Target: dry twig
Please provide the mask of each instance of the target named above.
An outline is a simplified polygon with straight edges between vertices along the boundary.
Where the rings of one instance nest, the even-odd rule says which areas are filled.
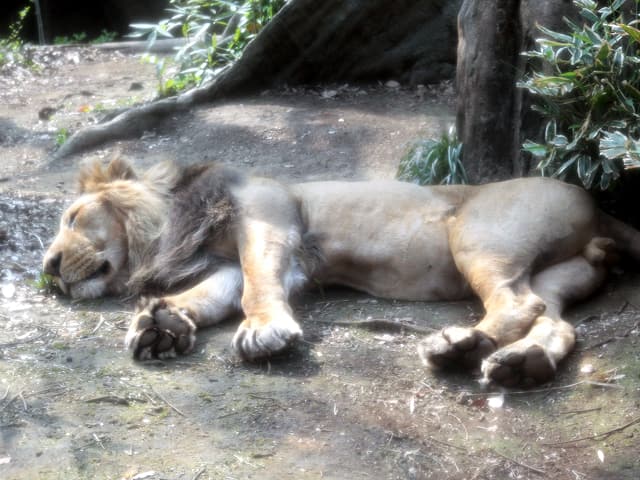
[[[0,348],[5,348],[14,346],[22,344],[30,343],[38,340],[44,337],[52,331],[45,329],[42,327],[35,327],[40,330],[45,330],[41,334],[31,338],[16,340],[12,342],[8,342],[6,343],[0,344]]]
[[[4,401],[8,395],[10,388],[11,387],[7,386],[6,390],[3,396],[2,397],[1,399],[0,397],[0,402]]]
[[[455,449],[461,451],[468,454],[468,450],[466,448],[440,440],[437,439],[430,435],[427,439],[428,441],[433,442],[442,446],[444,446]]]
[[[576,410],[570,410],[553,413],[550,414],[552,415],[558,416],[561,415],[578,414],[587,413],[595,411],[599,411],[603,408],[601,407],[596,407],[592,408]]]
[[[152,392],[165,403],[173,410],[181,416],[185,417],[188,416],[172,404],[164,397],[158,392],[155,389],[151,388]]]
[[[545,471],[518,461],[501,453],[494,449],[490,450],[496,455],[515,464],[531,471],[540,475],[546,475]]]
[[[120,405],[129,406],[130,402],[127,399],[113,395],[107,395],[86,400],[86,403],[110,403],[116,405]]]
[[[535,393],[546,393],[551,391],[560,390],[571,389],[583,384],[605,388],[622,389],[621,385],[612,384],[587,380],[583,380],[568,385],[556,386],[538,389],[521,390],[511,391],[507,390],[499,392],[477,392],[479,393],[461,391],[461,393],[471,397],[496,395],[500,394],[509,395],[525,395]]]
[[[98,445],[104,450],[105,450],[105,448],[103,444],[101,439],[100,438],[97,434],[93,433],[93,437]]]
[[[22,395],[23,392],[21,390],[20,392],[16,394],[12,397],[10,399],[7,403],[0,408],[0,412],[1,412],[8,408],[15,400],[19,398],[23,398]]]
[[[203,467],[197,472],[196,473],[192,479],[193,480],[198,480],[198,479],[206,470],[207,469]]]
[[[374,330],[386,330],[396,332],[401,332],[405,331],[423,334],[429,334],[439,330],[429,327],[424,327],[386,319],[371,319],[350,321],[311,319],[311,321],[330,325],[354,327],[359,327]]]
[[[105,321],[105,319],[103,315],[100,315],[100,317],[99,321],[96,326],[91,332],[91,334],[92,334],[96,333]]]
[[[601,433],[569,440],[562,441],[549,443],[543,443],[540,445],[549,446],[555,446],[573,443],[582,441],[587,440],[602,440],[607,438],[614,433],[618,433],[636,424],[640,423],[640,417],[636,417],[636,418],[627,423],[623,425]]]

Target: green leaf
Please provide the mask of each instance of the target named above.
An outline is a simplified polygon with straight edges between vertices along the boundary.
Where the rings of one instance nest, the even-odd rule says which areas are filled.
[[[600,19],[592,10],[591,10],[583,8],[580,12],[580,15],[587,19],[589,21],[595,23],[601,20]]]
[[[564,135],[558,134],[560,135],[557,135],[552,139],[548,142],[553,146],[559,148],[566,147],[569,142],[568,141],[567,137]]]
[[[617,11],[627,0],[615,0],[611,6],[611,8],[613,11]]]
[[[606,174],[613,175],[617,175],[618,172],[616,164],[611,160],[606,158],[601,160],[601,165],[604,173]]]
[[[613,132],[605,132],[599,143],[600,152],[605,158],[610,159],[622,158],[627,154],[628,148],[628,137],[617,130]]]
[[[523,145],[523,150],[531,154],[536,157],[547,157],[548,149],[546,145],[544,145],[530,141],[525,141]]]
[[[634,42],[639,43],[640,43],[640,30],[637,29],[629,25],[625,24],[614,24],[618,27],[624,31]]]
[[[562,33],[551,30],[541,25],[537,27],[539,30],[552,39],[562,42],[563,45],[571,45],[573,40],[572,36]],[[541,42],[545,41],[549,41],[543,38],[538,40],[536,40]]]
[[[596,55],[596,60],[601,64],[605,64],[607,59],[608,59],[611,49],[608,43],[604,42],[598,51]]]
[[[624,51],[623,53],[622,48],[617,48],[615,51],[612,62],[615,67],[619,69],[623,68],[625,58]]]
[[[594,45],[594,46],[598,46],[601,45],[603,41],[601,37],[594,31],[594,29],[589,28],[585,28],[585,31],[590,40]]]
[[[554,172],[553,177],[559,178],[563,179],[569,171],[569,168],[573,166],[579,157],[579,154],[574,154],[566,161]]]
[[[578,177],[582,183],[586,186],[586,182],[588,173],[591,168],[591,158],[586,155],[580,155],[577,160],[577,171]]]
[[[557,132],[557,128],[556,121],[554,120],[550,120],[547,124],[545,128],[544,138],[547,143],[551,143],[549,142],[556,136]]]
[[[598,7],[597,2],[593,0],[575,0],[574,3],[579,7],[593,11]]]

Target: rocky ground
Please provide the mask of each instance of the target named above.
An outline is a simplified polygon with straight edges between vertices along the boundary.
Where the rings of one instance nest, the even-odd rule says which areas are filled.
[[[319,292],[301,299],[296,309],[305,329],[304,341],[283,357],[253,366],[240,362],[228,346],[235,327],[232,323],[201,333],[195,353],[171,362],[133,363],[121,342],[133,306],[115,299],[77,303],[50,293],[38,279],[41,257],[56,229],[57,217],[74,196],[74,176],[80,161],[111,156],[118,149],[141,169],[167,157],[186,163],[213,159],[255,174],[264,174],[286,180],[391,178],[410,140],[438,134],[453,121],[451,86],[419,88],[337,85],[278,90],[204,107],[165,121],[158,129],[64,161],[50,162],[52,151],[74,131],[110,111],[153,97],[156,86],[154,68],[133,54],[82,48],[52,48],[34,51],[36,68],[7,67],[0,71],[0,471],[2,479],[278,479],[289,478],[464,479],[543,478],[566,479],[636,479],[640,474],[640,347],[640,278],[628,274],[615,276],[599,296],[569,313],[580,334],[577,349],[552,383],[529,391],[483,390],[470,375],[434,375],[421,367],[414,349],[420,335],[409,329],[394,328],[391,322],[437,329],[448,323],[470,324],[482,314],[475,302],[425,304],[381,300],[345,290]],[[379,318],[391,325],[377,331],[342,323]]]

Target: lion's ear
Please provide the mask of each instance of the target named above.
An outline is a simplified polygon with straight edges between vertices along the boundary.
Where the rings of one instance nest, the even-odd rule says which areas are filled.
[[[119,157],[117,157],[110,161],[107,167],[107,174],[110,180],[110,181],[119,180],[133,180],[137,179],[137,175],[129,163],[125,160]]]
[[[95,161],[81,168],[79,176],[79,189],[80,193],[89,193],[94,192],[100,189],[106,184],[110,183],[117,180],[134,180],[138,178],[135,172],[129,163],[120,157],[116,157],[104,168],[99,161]]]

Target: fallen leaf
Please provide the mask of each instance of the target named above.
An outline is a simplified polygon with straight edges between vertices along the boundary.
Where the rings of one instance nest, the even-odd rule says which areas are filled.
[[[503,394],[502,394],[488,398],[487,403],[488,406],[493,409],[499,409],[503,407],[504,403],[504,398],[505,398]]]
[[[585,364],[580,368],[580,372],[584,374],[590,374],[594,372],[595,371],[595,367],[591,364]]]
[[[598,451],[597,449],[597,456],[601,463],[604,463],[604,459],[605,457],[603,451],[599,449]]]
[[[134,476],[133,476],[131,480],[142,480],[156,475],[156,472],[154,471],[146,471],[148,472],[143,472]]]
[[[16,289],[15,285],[13,284],[6,284],[2,285],[1,290],[2,296],[8,299],[13,297],[15,293]]]

